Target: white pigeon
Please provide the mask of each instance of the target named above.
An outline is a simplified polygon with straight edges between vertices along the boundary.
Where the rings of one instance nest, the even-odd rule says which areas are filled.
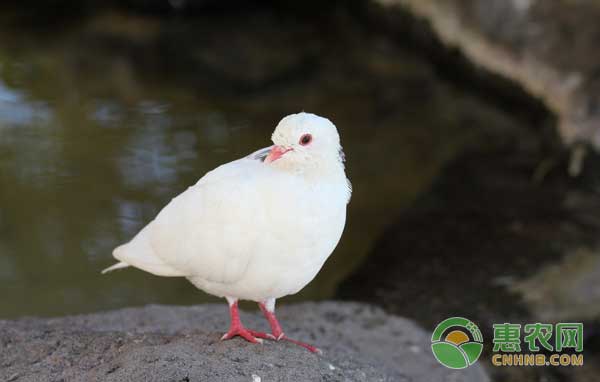
[[[283,118],[277,126],[272,136],[273,146],[259,150],[244,158],[222,165],[209,172],[196,183],[174,199],[128,243],[115,248],[113,255],[120,262],[106,269],[103,273],[117,269],[132,266],[159,276],[184,276],[198,288],[210,294],[226,298],[230,307],[231,327],[222,339],[240,336],[253,343],[262,342],[261,338],[290,341],[318,353],[318,348],[287,338],[284,334],[274,314],[276,299],[299,291],[314,278],[339,242],[346,221],[346,206],[350,200],[351,187],[344,170],[344,157],[336,127],[328,119],[309,113],[297,113]],[[272,335],[246,329],[239,320],[238,299],[256,301],[270,324]]]

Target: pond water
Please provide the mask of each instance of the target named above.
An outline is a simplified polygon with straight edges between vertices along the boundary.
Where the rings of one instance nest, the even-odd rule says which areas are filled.
[[[387,36],[366,30],[344,14],[328,16],[327,22],[303,22],[269,11],[188,18],[157,18],[108,10],[65,24],[33,28],[19,24],[19,19],[6,17],[0,23],[0,309],[0,318],[28,315],[61,315],[152,303],[191,304],[212,300],[183,279],[158,277],[131,269],[100,276],[100,270],[112,264],[111,249],[129,239],[173,197],[187,188],[210,169],[269,145],[271,132],[282,116],[303,110],[326,116],[338,126],[347,158],[347,172],[355,187],[343,240],[316,279],[300,293],[282,301],[331,298],[337,285],[359,265],[387,225],[430,184],[442,166],[465,148],[485,142],[493,131],[520,129],[520,122],[440,78],[429,62]]]

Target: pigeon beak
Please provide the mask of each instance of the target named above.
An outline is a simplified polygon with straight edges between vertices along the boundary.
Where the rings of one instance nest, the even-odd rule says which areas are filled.
[[[286,148],[282,146],[273,146],[269,153],[265,159],[265,163],[270,163],[275,161],[279,159],[286,153],[292,150],[292,148]]]

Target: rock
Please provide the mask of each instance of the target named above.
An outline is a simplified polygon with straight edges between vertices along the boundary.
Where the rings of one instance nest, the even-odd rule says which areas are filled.
[[[566,143],[581,141],[592,143],[596,148],[600,148],[600,75],[600,56],[589,53],[596,51],[600,27],[597,21],[600,16],[600,3],[592,1],[479,0],[447,0],[443,1],[421,0],[377,0],[389,13],[391,8],[399,6],[415,15],[428,21],[436,36],[449,47],[459,49],[470,60],[489,71],[512,80],[519,84],[535,97],[539,97],[559,118],[558,128]]]
[[[209,304],[190,307],[181,307],[153,305],[94,314],[56,318],[26,318],[14,321],[0,321],[0,380],[25,381],[129,381],[133,380],[156,381],[333,381],[446,381],[450,375],[453,381],[484,381],[488,379],[477,364],[463,371],[450,371],[437,363],[429,350],[429,334],[409,320],[388,315],[379,309],[356,303],[325,302],[307,303],[280,307],[279,315],[290,337],[305,339],[318,345],[325,353],[320,357],[290,343],[266,341],[263,345],[254,345],[239,339],[221,342],[219,338],[228,326],[226,304]],[[242,312],[242,320],[250,328],[267,329],[258,312],[248,313]]]

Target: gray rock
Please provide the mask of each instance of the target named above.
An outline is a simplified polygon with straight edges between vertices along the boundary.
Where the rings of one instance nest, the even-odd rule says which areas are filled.
[[[567,144],[582,141],[593,144],[596,149],[600,149],[600,135],[597,128],[600,124],[600,78],[598,74],[600,67],[600,55],[589,53],[596,51],[600,25],[597,21],[600,16],[600,2],[590,0],[575,1],[559,0],[552,1],[514,0],[376,0],[387,9],[400,5],[416,16],[427,20],[436,35],[444,44],[458,49],[470,60],[489,71],[516,82],[532,95],[542,100],[557,115],[559,132]]]
[[[27,318],[14,321],[0,321],[0,380],[17,381],[249,381],[478,381],[488,380],[483,371],[476,365],[462,371],[452,371],[436,363],[429,349],[429,334],[407,319],[388,315],[379,309],[356,303],[323,302],[283,306],[277,312],[289,336],[317,344],[324,351],[323,355],[315,355],[290,343],[267,341],[262,345],[254,345],[239,339],[221,342],[219,338],[228,325],[227,306],[209,304],[190,307],[152,306],[125,309],[103,313],[47,319]],[[266,331],[266,324],[258,312],[242,312],[242,320],[249,327]]]

